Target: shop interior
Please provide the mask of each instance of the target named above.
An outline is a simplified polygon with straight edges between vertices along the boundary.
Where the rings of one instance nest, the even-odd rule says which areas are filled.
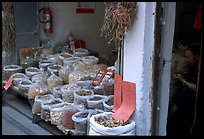
[[[185,79],[185,75],[189,74],[187,69],[188,63],[186,63],[187,58],[185,54],[185,50],[189,45],[193,44],[196,46],[202,46],[201,37],[201,29],[196,29],[195,24],[195,22],[197,23],[201,21],[194,21],[196,20],[196,15],[198,14],[198,10],[201,5],[201,3],[197,2],[191,3],[193,2],[187,3],[189,2],[177,2],[176,5],[175,27],[174,40],[172,54],[172,63],[170,87],[169,102],[169,107],[168,118],[172,117],[173,106],[179,99],[178,100],[179,95],[182,90],[183,85],[186,86],[185,81],[182,84],[182,80],[180,81],[176,79],[175,78],[176,75],[180,74],[183,78],[182,77],[183,81]],[[199,76],[200,70],[195,71],[197,72],[198,78],[196,82],[197,86],[197,88],[202,87],[198,85],[202,76]],[[195,112],[199,111],[198,108],[200,104],[201,106],[201,102],[195,101],[195,105],[194,110]],[[193,121],[192,127],[195,126],[196,122],[202,119],[198,119],[195,115],[194,119],[194,123]],[[197,97],[201,97],[199,93],[198,89],[195,91],[197,95],[198,94],[195,99],[197,99]],[[199,59],[202,60],[201,48],[197,48],[200,49],[200,54]],[[167,134],[172,131],[170,131],[169,132],[167,128]],[[173,127],[172,132],[175,128],[177,127]],[[190,76],[194,76],[192,73]],[[187,97],[184,94],[183,97]],[[182,103],[186,103],[183,100]],[[195,120],[195,116],[197,119],[197,121]],[[169,133],[170,135],[175,133]],[[190,110],[190,105],[189,108]],[[173,121],[169,122],[170,123]]]

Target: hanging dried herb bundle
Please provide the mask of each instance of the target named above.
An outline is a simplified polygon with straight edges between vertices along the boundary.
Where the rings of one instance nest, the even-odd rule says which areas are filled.
[[[121,42],[124,38],[125,33],[130,27],[132,23],[135,16],[136,10],[136,2],[105,2],[105,9],[104,22],[101,30],[102,32],[102,34],[101,35],[105,37],[105,38],[108,42],[108,46],[112,46],[116,48],[120,47],[121,43]]]
[[[14,18],[14,14],[13,3],[11,2],[2,2],[2,66],[10,64],[14,64],[16,63],[12,63],[15,58],[14,56],[15,52],[15,31]]]

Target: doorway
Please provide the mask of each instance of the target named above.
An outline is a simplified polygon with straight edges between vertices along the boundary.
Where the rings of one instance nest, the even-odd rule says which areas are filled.
[[[178,106],[175,111],[174,107],[174,103],[178,105],[178,101],[184,100],[183,98],[179,100],[179,97],[186,97],[185,95],[181,95],[182,90],[186,87],[189,88],[189,85],[186,85],[186,83],[181,81],[182,80],[175,79],[174,74],[178,74],[182,75],[183,79],[188,78],[187,76],[195,76],[190,73],[189,72],[188,67],[188,63],[186,63],[185,53],[186,47],[187,49],[190,45],[195,44],[195,46],[202,46],[201,43],[201,30],[196,29],[195,30],[194,25],[196,14],[200,5],[200,3],[192,2],[177,2],[176,5],[175,23],[174,42],[172,50],[171,76],[170,80],[169,95],[169,97],[168,119],[176,119],[178,119],[176,118],[182,115],[179,111],[178,113],[179,106]],[[194,94],[196,98],[192,101],[194,106],[193,107],[195,113],[199,107],[200,103],[197,102],[199,91],[200,74],[200,70],[199,67],[196,73],[197,74],[198,74],[195,84],[197,84],[197,90],[195,90],[196,94]],[[175,131],[175,127],[178,127],[178,125],[174,127],[175,126],[169,126],[174,122],[171,120],[171,122],[167,122],[167,135],[175,135],[180,134],[180,129],[177,133],[173,132]],[[197,121],[202,119],[196,119],[197,116],[194,113],[194,118],[193,122],[191,125],[190,135],[192,132],[195,128],[196,122]],[[200,62],[202,59],[201,48],[199,48],[200,50]],[[173,110],[174,108],[175,112],[169,112]],[[181,104],[180,105],[180,106],[184,104],[185,103]],[[183,107],[179,109],[181,110]],[[185,124],[184,122],[183,125]],[[168,130],[171,129],[173,130]]]

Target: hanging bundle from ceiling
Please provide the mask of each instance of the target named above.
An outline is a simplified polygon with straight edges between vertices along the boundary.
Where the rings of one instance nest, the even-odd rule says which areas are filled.
[[[108,46],[112,46],[115,48],[117,48],[121,46],[121,41],[123,41],[124,40],[125,32],[129,29],[132,24],[133,20],[135,16],[136,10],[136,2],[105,2],[105,9],[104,22],[101,30],[102,32],[102,34],[100,35],[104,36],[108,43]]]

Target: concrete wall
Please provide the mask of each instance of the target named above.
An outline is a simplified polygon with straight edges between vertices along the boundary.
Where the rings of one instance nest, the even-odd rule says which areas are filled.
[[[51,45],[53,45],[57,42],[61,41],[65,41],[66,38],[70,31],[72,32],[76,39],[82,39],[86,41],[87,48],[93,50],[97,51],[100,55],[110,55],[111,53],[111,48],[110,48],[105,45],[105,41],[104,37],[101,37],[101,30],[103,23],[105,8],[105,6],[103,2],[94,2],[95,4],[95,13],[93,14],[76,14],[76,9],[78,5],[78,2],[49,2],[49,5],[53,13],[53,33],[49,35],[44,34],[43,30],[42,29],[42,25],[41,23],[40,29],[41,39],[50,39],[51,41]],[[40,8],[44,6],[45,2],[40,2]]]
[[[135,112],[131,118],[135,120],[136,124],[136,135],[151,135],[151,131],[152,109],[151,110],[152,105],[151,101],[152,83],[152,58],[154,47],[154,43],[155,13],[156,3],[154,2],[149,3],[143,2],[137,2],[138,9],[136,14],[136,18],[133,25],[131,30],[127,34],[125,39],[124,54],[124,70],[123,74],[124,80],[136,83],[136,108]]]

